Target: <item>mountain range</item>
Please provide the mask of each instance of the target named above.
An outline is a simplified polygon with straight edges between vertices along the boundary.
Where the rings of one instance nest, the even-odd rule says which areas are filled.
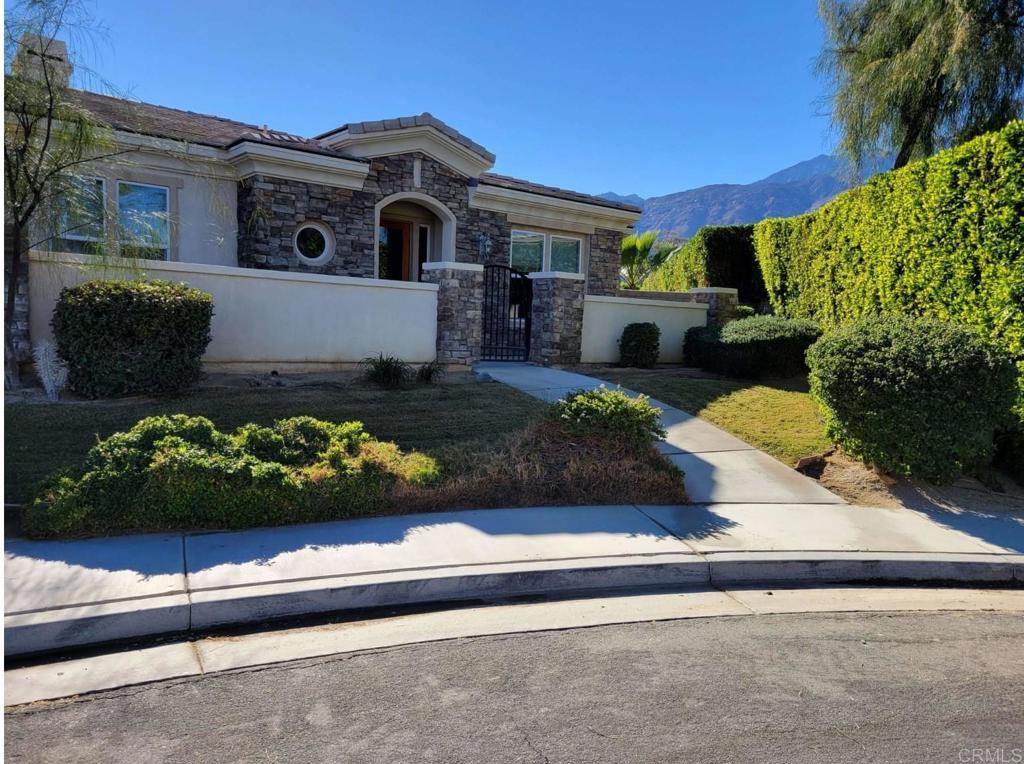
[[[752,223],[768,217],[783,217],[801,214],[819,207],[839,193],[892,165],[892,157],[878,159],[855,176],[847,159],[833,155],[822,154],[783,169],[755,182],[747,184],[715,184],[645,199],[635,194],[623,195],[611,191],[600,195],[606,199],[635,204],[642,208],[643,212],[635,227],[639,231],[655,229],[682,239],[690,238],[701,226]]]

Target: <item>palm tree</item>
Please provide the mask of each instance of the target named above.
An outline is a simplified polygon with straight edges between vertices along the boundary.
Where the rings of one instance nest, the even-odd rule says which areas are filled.
[[[621,261],[622,289],[639,289],[646,278],[665,262],[678,248],[673,242],[657,242],[661,231],[647,231],[639,234],[631,234],[623,239],[621,245]]]

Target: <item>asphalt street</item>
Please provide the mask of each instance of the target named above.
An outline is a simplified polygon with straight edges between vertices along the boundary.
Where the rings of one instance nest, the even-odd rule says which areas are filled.
[[[1018,614],[976,613],[785,615],[716,618],[636,624],[441,642],[326,658],[142,686],[9,710],[6,716],[6,760],[13,762],[480,762],[921,762],[1024,761],[1024,620]]]

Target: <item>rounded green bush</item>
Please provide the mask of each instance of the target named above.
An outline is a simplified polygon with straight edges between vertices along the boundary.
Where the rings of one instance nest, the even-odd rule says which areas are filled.
[[[708,330],[701,334],[695,334],[696,352],[703,368],[726,375],[747,378],[800,376],[807,372],[805,357],[806,351],[822,334],[815,322],[764,315],[729,322],[720,331]]]
[[[550,408],[549,417],[557,422],[569,432],[578,435],[594,435],[613,438],[618,441],[637,447],[649,446],[655,438],[663,437],[665,432],[660,423],[661,410],[651,405],[648,398],[643,395],[632,397],[620,389],[609,389],[602,386],[596,389],[573,391]]]
[[[713,353],[713,346],[718,342],[719,332],[716,327],[697,326],[687,329],[684,335],[683,352],[683,363],[688,366],[698,368],[704,368],[709,347]]]
[[[828,435],[850,453],[891,472],[917,476],[937,483],[950,482],[964,471],[991,462],[994,432],[1011,421],[1016,389],[1016,369],[1008,356],[964,326],[911,317],[876,317],[862,320],[823,337],[809,351],[811,394],[820,406]]]
[[[67,366],[69,388],[86,397],[113,397],[130,394],[174,391],[192,386],[201,376],[201,358],[210,340],[213,301],[210,295],[184,284],[156,281],[108,281],[96,280],[62,290],[54,311],[52,325],[58,353]]]
[[[620,365],[629,367],[652,368],[657,364],[660,347],[660,328],[653,322],[632,323],[625,326],[619,341],[620,357]]]

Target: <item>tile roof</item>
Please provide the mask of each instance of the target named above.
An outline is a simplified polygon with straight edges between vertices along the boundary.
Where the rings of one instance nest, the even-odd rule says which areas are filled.
[[[389,119],[349,123],[317,136],[317,139],[322,139],[340,132],[345,131],[353,135],[383,132],[408,128],[426,126],[432,127],[461,145],[469,149],[493,163],[496,157],[482,146],[435,117],[428,112],[424,112],[419,115]]]
[[[479,179],[481,184],[494,186],[573,201],[639,213],[641,209],[635,205],[609,200],[602,197],[576,192],[556,187],[543,185],[520,179],[493,173],[482,173]]]
[[[355,135],[418,126],[431,126],[467,148],[493,161],[495,157],[481,146],[428,113],[395,119],[350,123],[313,138],[308,138],[226,118],[124,99],[81,90],[71,90],[71,94],[79,105],[113,128],[142,135],[178,140],[225,149],[244,140],[333,156],[346,156],[344,152],[330,149],[320,140],[345,129]],[[481,184],[494,186],[578,202],[639,213],[640,209],[633,205],[492,173],[483,173],[479,179]]]

